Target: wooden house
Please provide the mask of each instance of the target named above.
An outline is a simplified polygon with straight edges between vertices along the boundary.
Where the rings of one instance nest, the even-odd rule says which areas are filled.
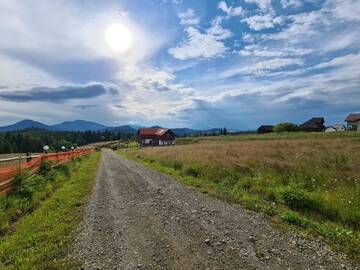
[[[325,131],[325,124],[324,126],[325,121],[323,117],[314,117],[300,125],[299,128],[299,130],[303,131],[312,132],[321,132]]]
[[[350,130],[360,131],[360,113],[355,113],[357,114],[349,114],[345,120],[347,123],[347,129]]]
[[[273,131],[274,126],[272,125],[261,125],[257,130],[258,133],[261,134],[274,132]]]
[[[141,146],[157,146],[174,145],[176,136],[174,132],[169,129],[165,128],[142,128],[138,130],[138,140]]]

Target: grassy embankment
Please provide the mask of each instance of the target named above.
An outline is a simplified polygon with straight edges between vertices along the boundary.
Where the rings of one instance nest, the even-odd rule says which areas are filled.
[[[272,216],[275,224],[281,225],[288,223],[301,227],[303,232],[320,235],[338,249],[359,260],[360,252],[360,173],[359,169],[360,159],[360,134],[356,133],[316,134],[310,133],[306,134],[297,133],[293,134],[283,134],[255,135],[208,137],[200,138],[197,144],[168,147],[148,148],[136,150],[122,150],[120,153],[151,167],[173,176],[183,183],[197,188],[201,191],[225,200],[240,203],[251,210],[260,211]]]
[[[74,238],[74,231],[81,219],[88,196],[91,192],[93,180],[97,169],[100,153],[96,153],[89,156],[80,158],[52,169],[45,163],[40,170],[40,174],[32,177],[17,177],[17,188],[13,194],[0,198],[2,235],[0,239],[0,269],[73,269],[75,262],[65,258],[67,254],[69,246]]]

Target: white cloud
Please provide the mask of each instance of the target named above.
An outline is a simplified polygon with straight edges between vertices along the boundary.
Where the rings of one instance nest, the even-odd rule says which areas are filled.
[[[255,38],[253,34],[248,33],[244,33],[242,36],[243,41],[247,42],[248,43],[253,43],[255,40]]]
[[[243,15],[244,11],[242,7],[241,6],[235,7],[228,6],[225,1],[220,1],[218,5],[218,8],[227,14],[228,17],[236,16],[240,16]]]
[[[123,97],[119,103],[122,106],[112,107],[113,114],[127,114],[131,117],[140,116],[150,121],[167,119],[177,114],[185,108],[191,106],[193,99],[194,90],[179,83],[175,83],[175,75],[169,70],[156,69],[149,67],[132,66],[122,71],[119,75],[120,81],[125,84],[127,90],[124,89]]]
[[[288,47],[269,47],[257,45],[247,45],[249,46],[245,46],[242,50],[238,51],[239,54],[243,56],[269,57],[288,57],[303,56],[311,54],[314,51],[311,49],[296,48]]]
[[[280,69],[288,66],[295,65],[302,65],[303,63],[304,62],[300,59],[296,58],[276,58],[272,59],[251,64],[244,67],[238,67],[232,68],[227,70],[221,74],[221,77],[226,78],[232,77],[236,75],[245,74],[253,75],[258,76],[262,76],[270,71]]]
[[[119,96],[108,96],[98,97],[96,101],[68,101],[60,106],[39,106],[42,108],[52,107],[47,111],[55,111],[54,115],[47,112],[54,119],[69,119],[80,118],[92,120],[110,121],[127,119],[141,115],[139,122],[143,122],[144,115],[150,111],[160,117],[163,111],[177,112],[181,107],[191,103],[191,89],[175,81],[175,75],[167,70],[157,69],[147,65],[148,61],[164,43],[167,34],[153,28],[150,32],[146,25],[140,25],[132,20],[132,14],[127,13],[119,8],[115,9],[107,5],[96,6],[96,12],[87,9],[82,5],[77,5],[72,2],[39,0],[35,6],[30,0],[16,2],[9,0],[0,1],[0,15],[2,22],[0,26],[0,32],[2,36],[0,43],[0,87],[16,89],[22,89],[27,86],[51,86],[55,87],[70,82],[54,77],[41,65],[43,59],[53,63],[59,70],[63,65],[85,61],[92,62],[96,61],[107,62],[109,58],[113,60],[111,68],[119,71],[118,83],[122,90]],[[124,54],[115,53],[109,49],[104,37],[104,31],[111,23],[120,23],[126,25],[130,30],[133,36],[133,47]],[[2,114],[8,114],[10,118],[23,118],[25,114],[18,107],[0,100]],[[73,106],[82,105],[83,103],[100,105],[92,110],[95,114],[87,115],[90,110],[76,110]],[[28,103],[23,111],[31,111],[34,118],[42,119],[41,114],[32,108],[40,105],[36,103]],[[38,65],[33,65],[29,62],[25,63],[16,58],[17,53],[27,56],[31,56]],[[135,113],[130,115],[126,111],[114,110],[111,104],[123,104]],[[41,56],[41,61],[35,61],[37,56]],[[11,52],[11,57],[4,56]],[[67,113],[61,114],[61,110]],[[146,116],[151,117],[152,113]]]
[[[148,31],[145,25],[139,25],[132,20],[132,15],[123,16],[125,11],[120,8],[116,10],[111,7],[104,5],[94,13],[88,10],[82,5],[77,5],[70,1],[51,1],[39,0],[35,6],[31,0],[17,1],[4,0],[0,2],[0,15],[2,22],[0,25],[0,32],[2,36],[0,44],[0,53],[11,51],[12,53],[20,51],[34,56],[41,55],[42,58],[61,62],[79,60],[93,60],[107,58],[116,59],[122,62],[138,62],[149,57],[163,45],[166,35],[157,33],[156,31]],[[126,51],[126,58],[110,49],[104,37],[104,31],[109,25],[115,23],[120,23],[126,26],[132,34],[133,40],[133,45],[130,50]]]
[[[314,11],[307,13],[302,13],[288,16],[287,19],[291,20],[292,22],[286,29],[282,31],[277,33],[264,35],[265,38],[269,39],[282,40],[286,40],[293,43],[303,39],[305,37],[313,36],[317,34],[316,27],[319,25],[326,23],[326,20],[322,13],[321,9],[320,11]]]
[[[299,7],[302,6],[302,2],[301,4],[300,0],[281,0],[281,4],[283,8],[293,7],[297,8],[295,7]]]
[[[340,32],[327,37],[322,39],[321,46],[320,44],[320,49],[321,51],[326,53],[328,52],[335,51],[354,46],[355,47],[359,47],[360,43],[360,32],[353,31],[355,32]]]
[[[283,22],[283,18],[280,16],[274,17],[272,14],[268,13],[269,14],[261,15],[256,15],[249,17],[243,19],[242,21],[247,23],[252,30],[258,31],[275,27],[275,26],[280,24]]]
[[[180,19],[180,24],[183,25],[195,25],[199,24],[199,18],[197,18],[196,19],[194,10],[193,10],[189,8],[185,12],[177,14]]]
[[[62,80],[55,78],[46,72],[42,70],[31,65],[27,64],[15,59],[0,54],[0,84],[12,89],[16,88],[36,86],[42,85],[53,86],[64,83]]]
[[[346,66],[351,66],[355,67],[360,68],[360,55],[356,54],[349,54],[347,55],[341,56],[334,58],[329,61],[323,62],[311,68],[312,69],[321,69],[333,67]]]
[[[222,28],[220,19],[215,19],[212,23],[211,27],[203,31],[191,26],[186,28],[185,30],[187,33],[187,39],[181,42],[177,47],[171,48],[168,51],[172,56],[178,59],[182,60],[198,58],[202,59],[206,59],[218,57],[224,55],[228,49],[222,41],[231,37],[233,35],[229,30]]]
[[[356,0],[328,0],[326,3],[325,7],[331,10],[334,16],[335,17],[339,19],[351,21],[360,21],[360,15],[359,17],[360,11],[360,1]]]
[[[262,10],[267,10],[271,9],[271,0],[245,0],[246,3],[255,4]]]

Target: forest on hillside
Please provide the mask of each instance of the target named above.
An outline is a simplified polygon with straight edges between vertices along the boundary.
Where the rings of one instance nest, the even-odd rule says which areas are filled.
[[[87,131],[83,132],[61,131],[62,132],[37,129],[28,129],[28,130],[0,133],[0,154],[9,153],[42,152],[43,146],[48,145],[51,150],[57,151],[61,149],[61,146],[65,146],[69,150],[72,146],[76,147],[96,142],[126,139],[132,139],[137,135],[107,131]]]

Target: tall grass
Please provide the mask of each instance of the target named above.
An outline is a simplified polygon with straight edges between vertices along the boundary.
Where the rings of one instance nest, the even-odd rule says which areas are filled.
[[[221,198],[241,203],[251,209],[264,212],[278,219],[306,228],[321,234],[347,252],[358,257],[360,252],[357,246],[360,242],[359,232],[360,228],[360,144],[355,135],[344,138],[286,139],[257,140],[225,141],[221,140],[209,142],[201,142],[197,144],[163,148],[149,148],[128,152],[127,155],[180,178],[185,183],[197,186],[202,190]]]
[[[67,176],[67,169],[60,173],[55,173],[53,181],[61,184],[38,208],[18,221],[13,232],[4,236],[0,240],[0,269],[25,269],[80,269],[77,262],[66,258],[69,246],[75,237],[74,232],[77,225],[82,218],[83,211],[88,196],[91,191],[93,181],[98,164],[100,153],[95,153],[90,156],[73,163],[69,167],[69,173]]]
[[[77,158],[66,164],[61,164],[54,167],[52,163],[48,161],[44,161],[40,166],[38,174],[18,174],[12,182],[14,187],[13,191],[5,196],[0,196],[0,237],[12,229],[14,223],[23,216],[33,211],[40,206],[42,202],[52,195],[57,188],[58,188],[66,181],[73,171],[77,170],[80,165],[82,158]]]

